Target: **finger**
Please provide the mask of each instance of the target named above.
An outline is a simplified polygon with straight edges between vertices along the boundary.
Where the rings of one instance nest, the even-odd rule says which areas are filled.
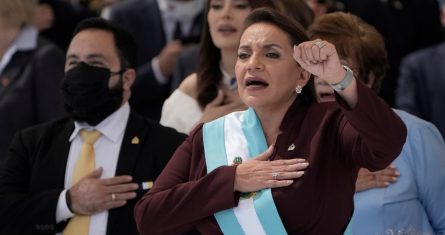
[[[300,57],[302,57],[301,48],[298,46],[294,45],[294,52],[293,56],[294,58],[301,67],[302,65],[302,67],[306,65],[302,58]]]
[[[312,55],[313,57],[313,61],[314,59],[313,63],[316,63],[321,62],[320,57],[320,52],[321,48],[320,48],[316,45],[314,44],[311,48]]]
[[[307,45],[308,47],[307,43],[302,43],[304,44],[300,44],[301,52],[301,57],[305,65],[311,65],[311,64],[308,58],[307,53]]]
[[[313,64],[313,63],[317,63],[317,62],[314,57],[313,52],[314,46],[317,47],[313,44],[308,44],[310,45],[307,45],[305,49],[306,57],[309,62]]]
[[[103,168],[101,167],[99,167],[92,172],[84,177],[85,178],[99,178],[101,175],[103,171]]]
[[[274,147],[272,144],[267,150],[256,157],[255,156],[254,160],[262,161],[266,161],[269,160],[269,159],[273,152],[274,148]]]
[[[125,200],[116,200],[112,201],[111,200],[107,201],[104,205],[104,210],[107,210],[115,208],[121,207],[125,205],[126,205],[127,201]]]
[[[285,187],[291,185],[293,182],[293,180],[269,180],[265,182],[265,188],[272,188]]]
[[[373,186],[368,188],[384,188],[389,186],[391,184],[387,182],[375,181],[376,182],[372,185]]]
[[[294,172],[303,170],[307,168],[309,164],[308,162],[302,162],[304,163],[300,163],[289,165],[279,167],[279,168],[277,172]]]
[[[118,176],[105,179],[102,180],[104,185],[107,186],[115,185],[118,184],[122,184],[127,183],[132,181],[132,176],[128,175],[121,175],[123,176]]]
[[[126,192],[124,193],[114,193],[114,199],[109,196],[111,199],[111,201],[125,201],[130,200],[136,198],[137,194],[134,192]],[[111,195],[113,194],[108,194]]]
[[[293,158],[295,159],[278,160],[272,161],[269,163],[273,166],[279,166],[290,165],[299,163],[303,163],[306,162],[306,159],[298,158]]]
[[[277,180],[287,180],[299,178],[304,175],[304,171],[296,171],[294,172],[281,172],[277,173],[276,177],[272,176],[272,179]]]
[[[390,176],[384,175],[376,175],[375,180],[379,182],[385,182],[392,183],[397,181],[397,177]]]
[[[325,46],[321,49],[320,50],[320,62],[326,61],[330,55],[332,55],[335,51],[335,47],[331,44],[325,41]]]
[[[396,177],[400,175],[400,174],[397,170],[396,168],[385,168],[384,170],[380,171],[382,175],[392,176]]]
[[[126,192],[133,191],[137,189],[138,189],[138,184],[134,183],[129,183],[131,184],[122,184],[111,186],[110,186],[106,189],[111,193],[121,193]]]

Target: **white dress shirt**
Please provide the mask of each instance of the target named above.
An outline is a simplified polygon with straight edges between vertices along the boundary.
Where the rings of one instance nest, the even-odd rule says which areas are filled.
[[[176,26],[176,22],[181,21],[181,31],[187,35],[190,31],[193,25],[193,19],[188,20],[182,20],[177,18],[174,10],[168,5],[169,3],[165,0],[157,0],[158,6],[159,6],[162,19],[162,22],[165,34],[166,41],[169,42],[173,40],[174,36],[174,31]],[[154,75],[159,84],[164,84],[168,82],[168,80],[162,73],[159,66],[159,61],[158,57],[154,57],[151,62]]]
[[[94,128],[102,134],[94,144],[95,160],[96,168],[101,167],[104,169],[100,178],[109,178],[115,176],[116,169],[122,142],[130,112],[130,108],[128,102],[127,102],[116,111],[101,122],[96,127],[92,127],[86,123],[75,122],[75,128],[70,138],[71,145],[68,157],[64,184],[66,189],[60,195],[57,206],[56,215],[56,220],[58,223],[75,215],[68,209],[65,197],[67,189],[72,188],[72,177],[76,163],[80,154],[81,148],[83,141],[79,133],[80,129],[85,129],[90,130]],[[105,235],[106,233],[108,216],[108,211],[92,214],[90,223],[89,232],[90,235]]]

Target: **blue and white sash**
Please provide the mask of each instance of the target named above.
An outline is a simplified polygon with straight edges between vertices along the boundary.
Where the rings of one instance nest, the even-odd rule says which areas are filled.
[[[231,165],[235,157],[241,157],[244,162],[258,155],[267,150],[268,146],[260,123],[253,109],[249,108],[247,111],[235,112],[208,123],[204,124],[203,131],[204,147],[206,164],[208,173],[221,166],[227,165]],[[235,235],[241,234],[252,235],[265,235],[269,234],[278,235],[287,234],[274,203],[270,189],[265,189],[255,193],[253,197],[240,200],[237,207],[215,213],[215,217],[221,229],[224,234]]]

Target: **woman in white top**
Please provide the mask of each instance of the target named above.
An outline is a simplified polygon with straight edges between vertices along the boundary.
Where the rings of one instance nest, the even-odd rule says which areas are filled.
[[[246,108],[239,98],[236,88],[236,82],[234,73],[234,69],[237,58],[237,53],[238,45],[244,21],[247,16],[253,9],[261,7],[268,7],[277,8],[272,0],[211,0],[207,2],[205,13],[207,17],[207,21],[205,22],[203,36],[201,41],[197,72],[189,75],[164,103],[160,123],[165,126],[170,126],[181,132],[188,134],[191,129],[198,123],[210,121],[233,111],[242,110]]]
[[[260,7],[271,7],[285,13],[306,28],[312,23],[314,16],[312,11],[306,4],[304,0],[283,0],[279,1],[263,0],[211,0],[207,2],[206,11],[207,20],[205,24],[198,62],[197,72],[189,75],[165,102],[162,110],[161,125],[172,127],[181,132],[188,134],[195,125],[202,122],[207,122],[234,111],[245,109],[245,105],[241,102],[236,89],[236,82],[234,74],[234,66],[236,62],[237,49],[244,20],[251,11]]]

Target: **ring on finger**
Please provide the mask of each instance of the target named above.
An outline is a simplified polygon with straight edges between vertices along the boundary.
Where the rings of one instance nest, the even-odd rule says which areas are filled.
[[[320,49],[321,49],[326,45],[324,41],[318,40],[314,42],[314,46],[315,45]]]
[[[111,200],[114,201],[116,200],[116,195],[117,194],[113,193],[111,195]]]
[[[273,179],[276,180],[277,180],[279,173],[277,172],[273,172],[272,175]]]

